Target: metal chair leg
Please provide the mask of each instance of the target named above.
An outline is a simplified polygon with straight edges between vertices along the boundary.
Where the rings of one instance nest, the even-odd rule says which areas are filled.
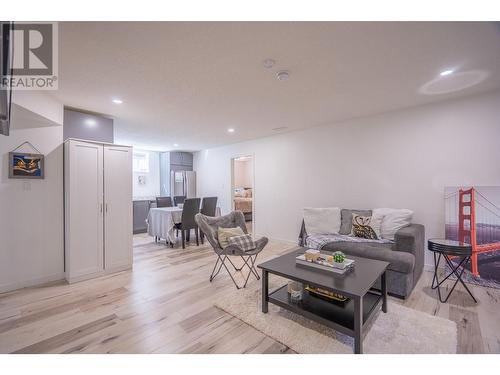
[[[251,268],[249,265],[249,269],[248,274],[246,278],[245,282],[243,286],[243,288],[245,288],[248,282],[250,276],[253,272],[252,270],[253,264]],[[250,255],[249,259],[251,260],[252,258]],[[247,262],[244,263],[247,264]]]
[[[243,269],[244,265],[242,267],[238,268],[236,267],[229,257],[228,256],[228,260],[231,264],[235,270],[236,271],[241,271]]]
[[[222,261],[219,255],[218,256],[212,272],[210,278],[210,282],[212,282],[212,281],[218,274],[219,273],[222,266],[222,264],[220,264],[219,263],[219,261],[223,262]],[[216,273],[215,270],[215,268],[216,270],[218,263],[219,264],[219,267],[219,268]],[[215,275],[214,273],[215,271]]]
[[[252,274],[260,281],[260,276],[255,268],[255,264],[258,253],[254,256],[248,256],[245,260],[245,256],[241,256],[244,263],[240,269],[236,268],[228,255],[224,255],[224,257],[218,256],[210,277],[210,283],[218,275],[222,267],[224,267],[237,289],[245,288],[247,284],[251,274]],[[249,269],[244,282],[243,286],[238,285],[232,274],[226,265],[225,260],[228,260],[229,262],[237,272],[242,270],[246,265]]]
[[[245,263],[249,269],[248,274],[245,281],[243,288],[246,287],[248,281],[251,274],[253,273],[257,278],[258,281],[260,278],[256,273],[254,270],[255,261],[256,261],[257,254],[256,253],[254,257],[250,256],[245,260],[246,259],[243,259]],[[251,264],[248,264],[249,260]]]
[[[257,280],[260,280],[260,276],[258,272],[255,267],[255,265],[256,259],[258,254],[256,254],[253,259],[252,264],[252,265],[251,269],[256,277]]]
[[[237,283],[229,270],[225,264],[225,259],[229,259],[227,255],[226,254],[223,260],[222,259],[222,264],[226,270],[233,282],[237,289],[241,289],[241,288]]]
[[[249,267],[253,274],[256,276],[257,280],[260,280],[260,277],[257,271],[258,270],[255,270],[254,266],[250,266],[247,262],[249,261],[247,260],[246,262],[243,256],[241,256],[242,259],[244,263],[245,264]],[[254,264],[256,260],[256,258],[258,254],[255,254],[255,255],[252,262]],[[249,256],[248,259],[252,259],[252,256]]]

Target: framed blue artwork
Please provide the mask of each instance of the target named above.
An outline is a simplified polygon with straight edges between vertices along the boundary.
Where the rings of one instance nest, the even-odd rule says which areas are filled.
[[[44,154],[37,154],[17,152],[9,152],[9,178],[36,179],[44,179]]]

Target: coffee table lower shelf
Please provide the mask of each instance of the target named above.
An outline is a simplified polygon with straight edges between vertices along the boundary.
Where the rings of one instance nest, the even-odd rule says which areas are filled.
[[[305,290],[301,301],[297,303],[290,301],[290,297],[287,290],[287,285],[285,285],[270,293],[269,292],[268,301],[280,307],[288,310],[325,325],[350,336],[354,337],[354,301],[350,299],[342,304],[337,304],[309,294]],[[373,318],[381,306],[383,301],[382,295],[371,291],[364,295],[362,304],[363,310],[363,326],[369,323]]]

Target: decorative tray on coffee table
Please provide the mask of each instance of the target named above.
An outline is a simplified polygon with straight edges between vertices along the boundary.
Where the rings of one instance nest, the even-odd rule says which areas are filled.
[[[296,264],[302,266],[326,271],[338,274],[344,274],[353,268],[355,262],[353,259],[349,259],[345,258],[343,262],[340,263],[336,262],[331,263],[326,260],[326,256],[322,253],[315,261],[311,261],[307,260],[304,254],[303,254],[296,257]]]

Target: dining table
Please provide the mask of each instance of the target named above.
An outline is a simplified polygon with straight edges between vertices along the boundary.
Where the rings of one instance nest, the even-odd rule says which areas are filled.
[[[153,237],[167,240],[167,243],[175,243],[174,226],[181,222],[183,209],[179,207],[176,206],[172,207],[150,208],[146,221],[148,228],[148,234]],[[220,207],[216,207],[216,216],[220,216],[221,212]]]

